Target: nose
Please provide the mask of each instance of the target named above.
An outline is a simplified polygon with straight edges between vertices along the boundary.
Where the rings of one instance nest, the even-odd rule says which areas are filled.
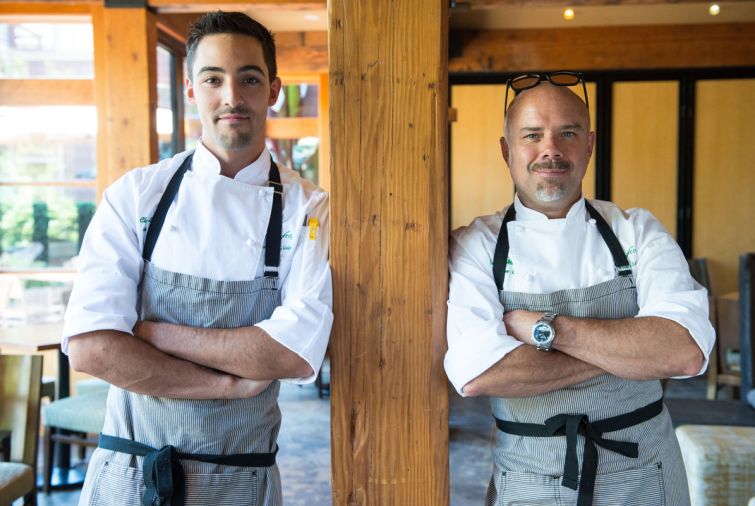
[[[559,159],[563,157],[563,154],[555,137],[547,135],[543,137],[542,145],[542,149],[541,156],[545,159]]]
[[[234,80],[230,79],[225,81],[224,92],[223,97],[226,104],[231,106],[235,106],[241,103],[241,98],[239,86]]]

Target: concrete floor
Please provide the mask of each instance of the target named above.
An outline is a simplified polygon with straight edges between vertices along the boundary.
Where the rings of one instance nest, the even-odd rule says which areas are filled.
[[[332,503],[330,485],[330,407],[328,399],[318,399],[317,392],[312,385],[301,387],[283,383],[281,390],[280,402],[283,418],[279,442],[280,449],[278,460],[283,482],[284,502],[285,506],[326,506]],[[449,389],[450,413],[449,420],[450,442],[449,446],[451,506],[483,505],[487,485],[492,471],[492,456],[490,447],[492,420],[487,398],[462,398]],[[666,390],[666,396],[676,398],[704,398],[705,388],[705,378],[693,378],[689,380],[671,380]],[[78,502],[79,490],[53,492],[49,497],[39,493],[38,500],[39,506],[74,506]]]

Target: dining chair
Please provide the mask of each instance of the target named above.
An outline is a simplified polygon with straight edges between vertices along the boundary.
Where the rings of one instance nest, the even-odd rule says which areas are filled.
[[[0,506],[9,506],[17,499],[23,497],[24,505],[36,505],[36,477],[37,445],[39,429],[42,370],[42,356],[24,355],[0,355],[0,430],[10,431],[10,461],[0,463]]]

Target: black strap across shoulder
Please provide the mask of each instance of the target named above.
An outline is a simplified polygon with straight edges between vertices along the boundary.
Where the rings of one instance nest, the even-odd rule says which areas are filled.
[[[611,252],[617,272],[621,276],[627,276],[631,275],[631,268],[628,260],[618,239],[605,220],[585,198],[585,207],[591,218],[595,219],[598,230],[601,236]],[[503,288],[509,250],[509,243],[507,225],[510,222],[515,220],[516,213],[514,204],[512,203],[504,216],[497,240],[493,261],[493,272],[496,285],[500,292]]]
[[[603,433],[621,430],[649,420],[660,414],[663,409],[663,398],[628,413],[605,419],[591,422],[586,414],[560,414],[547,419],[544,424],[536,424],[506,421],[495,418],[497,428],[505,433],[530,437],[549,437],[566,436],[566,452],[562,482],[562,486],[578,491],[578,499],[577,506],[591,506],[593,497],[598,461],[597,445],[630,458],[637,458],[639,454],[638,443],[612,440],[603,438]],[[577,455],[577,435],[582,435],[585,439],[583,454],[582,477],[579,481],[579,463]]]
[[[282,195],[283,187],[281,182],[279,169],[271,157],[269,176],[269,185],[274,190],[271,214],[266,235],[264,276],[277,278],[280,261],[280,251],[282,227]],[[158,238],[164,224],[167,213],[177,194],[185,173],[192,166],[193,152],[184,161],[172,177],[167,186],[150,221],[145,240],[142,257],[146,261],[151,261],[151,257]]]
[[[222,455],[183,453],[176,450],[174,446],[169,445],[156,449],[138,442],[123,438],[100,434],[98,446],[104,449],[144,457],[142,465],[142,473],[145,485],[145,490],[142,499],[142,506],[164,505],[181,506],[185,505],[185,474],[179,460],[190,460],[222,465],[244,467],[272,467],[275,463],[278,449],[277,444],[274,451],[269,453],[253,453]]]

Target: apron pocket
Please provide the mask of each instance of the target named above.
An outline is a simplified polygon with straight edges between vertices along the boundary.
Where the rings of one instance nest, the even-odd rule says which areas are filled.
[[[655,506],[662,506],[666,505],[662,467],[661,463],[648,466],[619,472],[604,474],[598,474],[596,478],[595,492],[593,506],[638,505]]]
[[[135,505],[141,505],[144,488],[141,470],[116,464],[110,461],[105,461],[94,484],[91,502],[92,506],[112,506]]]
[[[257,506],[258,500],[259,475],[261,471],[254,469],[228,473],[204,474],[186,474],[186,504],[211,504],[215,506]]]
[[[501,474],[498,502],[498,506],[552,506],[558,504],[558,490],[560,486],[560,478],[529,473],[506,471]]]

